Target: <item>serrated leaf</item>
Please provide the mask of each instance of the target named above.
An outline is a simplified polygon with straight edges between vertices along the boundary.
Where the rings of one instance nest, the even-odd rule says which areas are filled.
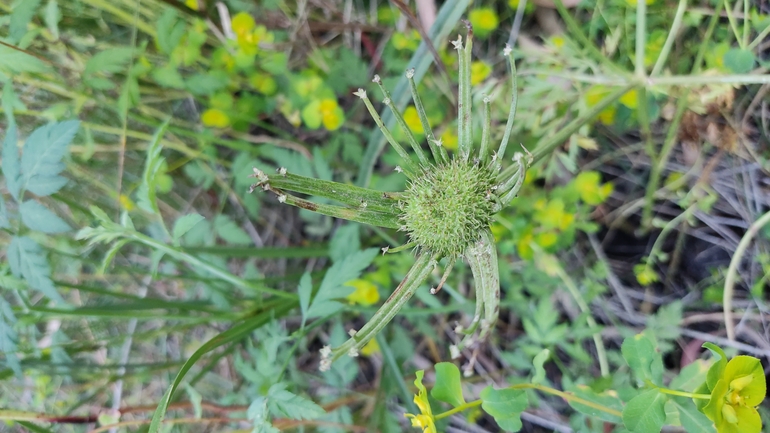
[[[504,389],[496,390],[492,386],[488,386],[481,392],[480,397],[482,401],[482,409],[491,416],[493,416],[499,427],[506,431],[513,432],[519,431],[522,427],[522,423],[520,417],[521,413],[527,408],[528,402],[526,394],[523,390]]]
[[[49,71],[49,66],[45,63],[36,57],[23,51],[2,45],[0,45],[0,71],[12,75],[28,72],[37,73],[44,73]]]
[[[623,408],[622,402],[616,395],[612,395],[606,392],[599,394],[587,387],[579,386],[571,391],[575,396],[584,400],[592,402],[605,407],[617,410],[618,412],[622,412]],[[598,418],[605,421],[618,424],[622,421],[620,417],[581,403],[570,400],[568,402],[571,407],[581,413],[593,417]]]
[[[655,349],[649,338],[643,334],[638,334],[624,340],[621,347],[622,354],[640,384],[644,383],[646,379],[657,385],[661,385],[663,369],[661,356]]]
[[[345,298],[353,289],[342,285],[349,281],[358,278],[363,270],[370,265],[379,250],[375,248],[363,250],[349,255],[343,260],[333,264],[326,273],[318,290],[308,310],[307,318],[318,317],[330,314],[336,310],[341,305],[333,299]]]
[[[285,389],[286,384],[278,383],[271,386],[267,393],[268,405],[271,414],[278,417],[283,417],[295,420],[309,420],[318,418],[326,413],[323,408],[307,398],[297,395]]]
[[[61,15],[58,4],[58,0],[49,0],[46,6],[44,18],[46,25],[54,38],[54,39],[59,40],[59,29],[58,24],[61,19]]]
[[[175,221],[174,226],[172,230],[172,238],[175,243],[198,223],[205,219],[204,217],[196,213],[193,213],[182,216]]]
[[[45,196],[55,193],[65,185],[68,180],[58,175],[64,170],[65,166],[62,160],[67,152],[68,147],[79,128],[80,122],[76,120],[72,120],[47,125],[37,128],[27,139],[24,145],[21,160],[21,189],[29,191],[39,196]]]
[[[18,195],[20,191],[21,183],[21,167],[17,142],[18,140],[16,126],[12,124],[8,129],[3,143],[2,156],[2,168],[5,179],[6,185],[13,198],[18,200]]]
[[[666,395],[661,393],[655,389],[650,389],[638,395],[629,401],[623,411],[623,423],[632,433],[659,433],[666,419],[665,406],[667,399]]]
[[[206,73],[204,74],[197,74],[186,79],[185,84],[188,91],[195,95],[200,95],[207,96],[225,88],[229,82],[229,78],[226,74],[212,73]]]
[[[15,44],[19,42],[24,37],[27,32],[27,28],[33,17],[39,5],[41,0],[26,0],[15,2],[10,17],[9,34],[11,42]]]
[[[532,379],[532,383],[536,383],[540,384],[545,381],[546,374],[545,370],[543,366],[545,362],[549,359],[550,355],[550,349],[544,349],[536,355],[533,360],[533,365],[535,369],[535,373]]]
[[[160,215],[156,197],[158,174],[165,160],[160,155],[162,148],[162,139],[169,123],[167,120],[155,133],[146,151],[145,165],[141,183],[137,192],[137,205],[141,208],[156,215]]]
[[[169,7],[165,9],[163,13],[156,23],[156,42],[159,49],[166,54],[171,54],[180,42],[185,30],[185,23],[179,20],[175,9]]]
[[[448,403],[454,407],[460,406],[465,403],[462,391],[461,380],[461,375],[457,366],[450,362],[442,362],[435,365],[436,376],[434,385],[431,391],[431,396],[437,400]]]
[[[156,82],[162,86],[177,89],[183,89],[185,85],[184,80],[182,76],[174,65],[168,64],[161,68],[156,68],[152,70],[151,75]]]
[[[673,397],[671,400],[674,405],[677,409],[679,413],[679,418],[683,428],[689,433],[714,433],[715,429],[712,421],[708,419],[705,415],[698,410],[691,400],[681,397]]]
[[[68,231],[72,228],[62,219],[43,205],[35,200],[28,200],[19,205],[19,210],[22,222],[30,229],[40,231],[49,234],[63,233]]]
[[[131,61],[134,54],[134,49],[130,47],[117,47],[104,50],[92,56],[87,62],[84,71],[84,75],[92,75],[98,73],[113,73],[126,72],[128,63]]]
[[[6,252],[12,274],[17,278],[23,277],[31,287],[39,291],[52,300],[59,302],[64,302],[50,278],[50,268],[42,249],[35,241],[28,237],[13,237]]]
[[[214,223],[215,231],[219,237],[228,243],[238,245],[249,245],[253,243],[249,235],[240,227],[227,215],[219,215],[215,218]]]
[[[329,255],[331,259],[335,263],[343,259],[352,252],[358,251],[360,248],[360,237],[359,233],[360,227],[357,223],[349,223],[340,227],[339,227],[332,237],[329,243]]]

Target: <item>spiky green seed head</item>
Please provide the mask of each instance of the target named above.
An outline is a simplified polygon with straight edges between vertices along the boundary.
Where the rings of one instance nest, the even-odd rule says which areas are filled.
[[[489,227],[493,215],[492,204],[494,177],[490,171],[476,164],[456,159],[449,163],[430,168],[411,182],[405,194],[402,209],[401,220],[412,241],[419,247],[438,254],[443,257],[457,257],[463,253],[469,244],[478,240],[481,231]]]

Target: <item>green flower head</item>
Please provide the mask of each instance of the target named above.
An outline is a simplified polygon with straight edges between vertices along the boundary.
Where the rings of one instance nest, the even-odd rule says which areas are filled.
[[[457,357],[462,349],[486,338],[493,328],[498,316],[500,292],[496,249],[490,227],[493,216],[515,198],[523,182],[533,157],[527,152],[514,154],[513,165],[503,168],[501,161],[510,138],[516,108],[517,92],[515,68],[510,47],[504,50],[512,71],[512,101],[505,130],[497,150],[492,149],[491,99],[483,96],[485,120],[480,143],[475,143],[472,130],[471,65],[472,31],[469,24],[465,44],[460,36],[452,43],[459,55],[458,151],[452,156],[434,134],[417,91],[413,68],[406,73],[416,112],[426,143],[419,143],[413,133],[415,119],[405,120],[378,75],[373,80],[383,93],[383,102],[391,111],[409,145],[411,152],[394,138],[363,89],[353,93],[361,99],[385,138],[402,159],[401,165],[394,169],[407,177],[409,184],[404,192],[382,192],[341,183],[307,178],[290,173],[281,167],[276,175],[268,175],[255,167],[253,177],[258,179],[252,190],[259,188],[275,193],[280,202],[334,217],[404,232],[409,240],[406,244],[395,248],[385,247],[382,253],[391,253],[407,249],[416,251],[415,262],[401,283],[369,321],[360,330],[352,331],[348,341],[336,348],[325,347],[322,351],[321,370],[329,368],[332,361],[344,355],[357,356],[360,351],[398,312],[426,280],[442,260],[447,264],[442,276],[432,293],[437,293],[446,281],[455,262],[462,257],[469,265],[475,281],[476,309],[471,323],[466,327],[458,326],[456,331],[463,335],[450,349],[452,356]],[[317,203],[295,196],[292,192],[330,199],[341,204]]]
[[[760,416],[756,408],[765,398],[766,390],[766,381],[763,369],[759,359],[748,356],[736,356],[725,365],[721,375],[711,391],[711,398],[708,403],[703,409],[704,414],[713,421],[718,433],[760,433],[762,425]]]

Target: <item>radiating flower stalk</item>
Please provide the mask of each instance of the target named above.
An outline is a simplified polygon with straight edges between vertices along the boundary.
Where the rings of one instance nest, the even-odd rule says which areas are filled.
[[[258,188],[275,193],[280,202],[334,217],[405,232],[409,238],[406,244],[395,248],[385,247],[382,253],[392,253],[408,249],[416,250],[415,262],[397,288],[366,324],[359,331],[351,331],[351,338],[337,348],[323,347],[320,369],[327,370],[333,361],[344,355],[357,356],[360,350],[393,318],[431,274],[441,261],[445,259],[445,268],[440,281],[430,292],[436,294],[446,281],[455,262],[462,257],[469,264],[475,283],[476,308],[472,321],[467,327],[457,326],[456,332],[463,337],[449,349],[453,357],[458,357],[461,350],[485,339],[490,333],[498,319],[500,292],[497,254],[490,227],[493,216],[510,203],[520,190],[527,170],[533,161],[528,151],[514,153],[512,165],[503,170],[501,162],[510,138],[517,105],[517,83],[515,66],[509,46],[503,51],[511,66],[512,100],[502,141],[496,150],[492,150],[491,133],[490,98],[484,96],[484,120],[481,142],[477,145],[473,140],[471,104],[471,56],[473,33],[469,26],[465,44],[460,36],[452,42],[459,56],[458,152],[451,157],[432,131],[414,81],[414,69],[406,72],[415,106],[428,143],[429,153],[421,147],[377,75],[373,80],[383,92],[384,104],[391,109],[416,159],[395,139],[362,89],[354,93],[360,97],[386,139],[404,161],[395,168],[409,179],[408,189],[402,192],[382,192],[340,183],[302,177],[280,168],[276,175],[269,175],[255,167],[253,176],[258,180],[250,190]],[[291,192],[334,199],[341,205],[316,203],[296,196]]]

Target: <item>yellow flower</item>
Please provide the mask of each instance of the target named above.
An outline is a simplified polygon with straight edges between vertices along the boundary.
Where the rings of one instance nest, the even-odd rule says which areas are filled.
[[[344,285],[355,289],[351,294],[346,297],[351,304],[359,304],[365,306],[369,306],[378,302],[380,298],[376,285],[368,281],[361,279],[356,279],[348,282]]]
[[[376,353],[380,353],[380,348],[378,344],[376,339],[371,339],[361,350],[361,354],[365,356],[370,356]]]
[[[540,247],[544,248],[548,248],[554,245],[558,241],[558,237],[556,233],[548,231],[550,232],[539,233],[535,239],[535,243],[537,243]]]
[[[733,358],[726,365],[720,378],[711,393],[711,398],[709,402],[703,409],[703,413],[714,422],[718,433],[759,433],[762,428],[761,418],[756,408],[765,397],[766,391],[765,375],[761,363],[757,358],[741,355]]]
[[[611,90],[601,85],[597,85],[590,88],[585,94],[585,101],[587,106],[590,107],[597,105],[601,101],[609,94]],[[610,125],[614,122],[616,110],[615,106],[609,106],[600,113],[598,117],[600,121],[606,125]]]
[[[469,20],[473,26],[474,34],[480,38],[483,39],[498,27],[499,21],[497,14],[492,8],[479,8],[470,12],[469,16]]]
[[[249,14],[245,12],[240,12],[234,16],[231,21],[231,27],[236,36],[240,37],[244,37],[254,29],[256,25],[254,18]]]
[[[471,63],[471,85],[476,85],[484,81],[490,74],[492,70],[492,67],[485,63],[480,61],[475,61]]]
[[[201,119],[204,126],[218,128],[224,128],[230,125],[230,119],[228,115],[222,111],[218,109],[213,108],[207,110],[202,114]]]
[[[440,137],[443,147],[449,150],[456,151],[458,148],[458,138],[454,129],[450,127],[444,130]]]
[[[413,30],[408,33],[396,33],[392,36],[391,41],[394,47],[398,50],[407,50],[412,51],[416,50],[419,44],[420,40],[420,36],[418,30]]]
[[[120,206],[127,211],[132,211],[136,207],[133,201],[126,195],[122,193],[119,197]]]
[[[405,417],[411,420],[411,426],[422,429],[422,433],[437,433],[437,431],[427,395],[427,390],[422,383],[424,373],[423,369],[416,372],[416,378],[414,382],[418,389],[418,394],[414,396],[414,401],[421,413],[417,415],[405,413]]]
[[[620,97],[619,102],[624,105],[630,109],[636,109],[638,102],[638,93],[636,89],[632,89],[624,94],[624,95]]]
[[[191,9],[196,10],[196,11],[199,10],[198,0],[185,0],[185,5]]]
[[[258,92],[267,96],[271,96],[276,93],[277,89],[277,84],[274,78],[270,75],[263,73],[257,72],[250,76],[249,82],[254,89]]]
[[[337,103],[335,99],[328,98],[320,101],[320,111],[324,128],[329,131],[333,131],[339,128],[344,122],[344,113]]]
[[[403,117],[405,122],[411,131],[415,134],[424,134],[424,130],[420,121],[418,113],[415,107],[410,105],[404,110]]]

